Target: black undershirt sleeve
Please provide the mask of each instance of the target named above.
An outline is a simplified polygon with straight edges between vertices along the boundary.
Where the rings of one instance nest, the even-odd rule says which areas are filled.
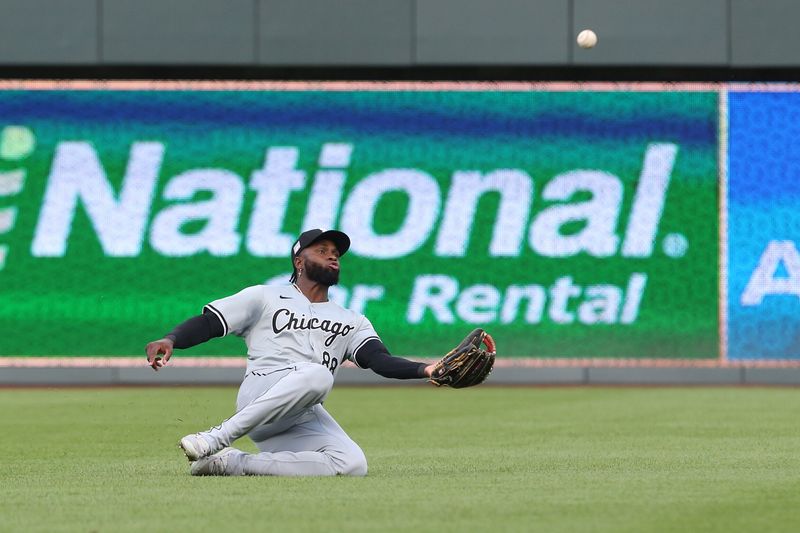
[[[223,324],[217,316],[211,312],[204,312],[203,314],[191,318],[178,325],[165,337],[173,340],[174,347],[180,349],[188,348],[205,342],[212,338],[223,336],[224,330]]]
[[[356,363],[363,368],[369,368],[383,377],[399,379],[417,379],[427,377],[424,371],[427,364],[411,361],[403,358],[390,355],[388,351],[381,341],[377,339],[374,339],[369,341],[360,348],[355,355]]]

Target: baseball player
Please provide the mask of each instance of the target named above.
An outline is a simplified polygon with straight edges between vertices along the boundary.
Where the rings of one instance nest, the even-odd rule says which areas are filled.
[[[291,258],[294,270],[288,286],[250,286],[238,293],[206,304],[201,315],[188,319],[163,338],[146,345],[148,363],[157,371],[168,362],[174,349],[189,348],[214,338],[232,334],[243,337],[248,349],[247,370],[239,390],[236,413],[209,430],[185,436],[179,442],[190,462],[192,475],[363,476],[367,474],[367,462],[363,452],[323,407],[323,401],[331,390],[337,370],[346,359],[388,378],[409,379],[430,377],[436,366],[391,356],[366,317],[344,308],[328,300],[328,289],[339,281],[340,259],[350,247],[350,238],[341,231],[314,229],[302,233],[292,247]],[[235,440],[246,435],[253,440],[261,453],[249,454],[230,447]]]

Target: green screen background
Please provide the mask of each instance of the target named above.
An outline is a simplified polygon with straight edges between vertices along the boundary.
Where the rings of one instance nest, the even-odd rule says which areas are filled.
[[[477,325],[462,322],[439,324],[429,312],[420,324],[408,324],[406,314],[414,279],[421,274],[444,274],[456,278],[462,288],[477,283],[494,284],[501,292],[509,285],[539,284],[549,288],[557,278],[570,274],[579,285],[606,283],[624,287],[632,272],[646,273],[649,281],[634,324],[585,325],[552,323],[546,312],[539,324],[526,324],[519,313],[516,322],[479,324],[495,336],[500,357],[711,358],[718,357],[718,94],[708,92],[393,91],[0,91],[0,126],[17,125],[34,132],[36,147],[22,158],[0,160],[0,171],[25,170],[25,188],[17,195],[0,196],[0,208],[17,208],[14,227],[0,236],[9,251],[0,278],[0,356],[97,355],[128,356],[142,354],[145,343],[159,337],[210,301],[290,270],[290,259],[253,257],[243,245],[235,256],[164,257],[149,246],[149,222],[142,251],[137,257],[106,258],[86,212],[79,203],[64,257],[33,257],[31,246],[57,144],[66,141],[91,142],[111,184],[120,190],[132,142],[163,142],[165,152],[149,220],[172,203],[161,196],[171,177],[194,168],[221,168],[238,174],[246,185],[252,172],[262,167],[266,148],[291,145],[299,149],[299,169],[308,173],[305,190],[292,193],[282,230],[293,235],[299,234],[320,151],[324,142],[350,143],[354,146],[343,197],[362,179],[387,168],[416,168],[436,179],[444,203],[454,170],[524,169],[535,186],[528,223],[554,202],[542,200],[541,191],[555,175],[577,169],[596,169],[618,176],[625,188],[616,234],[623,237],[647,145],[658,142],[676,143],[679,147],[652,258],[574,256],[565,258],[540,257],[527,245],[527,229],[519,257],[491,257],[488,252],[500,196],[486,193],[480,201],[465,257],[437,257],[433,251],[442,211],[425,245],[406,257],[388,260],[364,258],[352,253],[343,258],[342,286],[358,283],[386,286],[385,299],[370,303],[365,312],[388,347],[395,354],[430,356],[441,354]],[[408,205],[406,194],[390,193],[384,196],[373,225],[377,233],[392,233],[400,227]],[[242,340],[227,337],[187,350],[187,354],[237,356],[246,352]],[[687,255],[675,259],[662,252],[661,240],[669,232],[681,232],[689,243]],[[237,229],[245,234],[255,194],[248,189]],[[203,229],[199,223],[185,226],[187,232]],[[578,195],[569,201],[585,201],[590,197]],[[580,231],[580,224],[562,231]],[[193,201],[209,199],[201,193]]]

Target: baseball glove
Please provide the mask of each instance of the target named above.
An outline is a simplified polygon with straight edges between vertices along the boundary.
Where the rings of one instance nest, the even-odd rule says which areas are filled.
[[[482,329],[478,328],[470,333],[458,346],[436,363],[429,381],[437,386],[448,386],[454,388],[463,388],[477,385],[485,381],[492,369],[495,359],[495,344],[491,336]],[[481,344],[486,344],[486,350],[482,349]]]

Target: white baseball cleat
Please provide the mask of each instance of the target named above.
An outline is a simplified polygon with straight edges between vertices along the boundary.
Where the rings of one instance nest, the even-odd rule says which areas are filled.
[[[183,450],[189,461],[196,461],[201,458],[210,455],[214,451],[209,443],[199,433],[188,435],[182,438],[179,443],[179,447]]]
[[[227,475],[242,475],[242,472],[235,473],[232,471],[228,473],[229,461],[234,455],[245,454],[239,450],[231,447],[227,447],[214,454],[200,459],[191,464],[190,473],[194,476],[204,476],[213,475],[218,476]]]

